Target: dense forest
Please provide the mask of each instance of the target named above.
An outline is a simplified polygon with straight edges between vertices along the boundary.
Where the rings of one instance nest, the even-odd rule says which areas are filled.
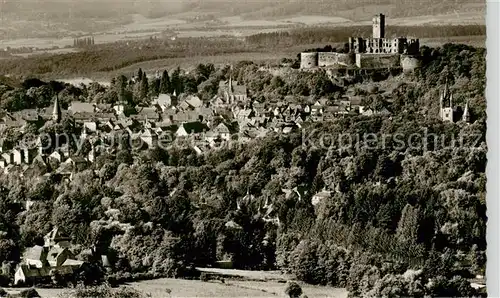
[[[121,42],[102,45],[96,45],[85,51],[73,53],[54,55],[42,55],[25,58],[12,59],[0,61],[0,71],[5,74],[16,75],[30,74],[35,75],[51,74],[56,75],[89,75],[96,72],[106,72],[120,69],[133,64],[146,61],[171,58],[193,57],[246,52],[250,51],[249,46],[235,38],[222,39],[200,38],[183,38],[175,41],[157,40]]]
[[[113,154],[102,154],[90,168],[81,168],[68,183],[56,175],[41,176],[51,169],[36,163],[21,176],[14,173],[0,175],[0,221],[3,233],[0,239],[0,258],[5,263],[18,261],[21,250],[36,243],[55,226],[66,227],[80,249],[93,246],[109,255],[115,266],[115,273],[107,279],[125,279],[164,276],[187,276],[191,265],[208,266],[231,255],[237,269],[278,269],[292,273],[308,283],[346,287],[353,297],[394,296],[467,296],[478,295],[466,279],[485,271],[486,228],[485,175],[486,157],[485,130],[485,50],[449,44],[438,49],[422,48],[425,66],[413,74],[403,74],[404,82],[393,90],[394,101],[383,103],[394,112],[394,116],[351,117],[305,126],[303,131],[285,135],[272,134],[261,140],[230,146],[199,155],[189,146],[134,152],[123,150]],[[298,77],[274,77],[251,62],[243,62],[235,66],[236,78],[247,85],[260,100],[267,101],[287,95],[334,96],[344,90],[330,81],[323,72]],[[449,82],[458,104],[468,100],[476,119],[472,125],[444,123],[436,118],[439,91],[445,81]],[[379,139],[389,135],[399,135],[401,140],[408,140],[414,134],[421,136],[424,128],[438,137],[421,139],[418,145],[402,146],[392,138],[382,146],[367,146],[362,135],[371,134]],[[199,86],[225,76],[227,70],[199,67]],[[334,140],[341,134],[361,137],[350,147],[332,141],[327,147],[317,142],[326,137]],[[188,77],[177,70],[175,88],[191,88]],[[329,191],[330,195],[313,205],[311,198],[320,191]],[[29,211],[23,209],[24,200],[35,201]],[[56,129],[75,130],[69,121]],[[360,79],[359,86],[373,82],[369,77]]]

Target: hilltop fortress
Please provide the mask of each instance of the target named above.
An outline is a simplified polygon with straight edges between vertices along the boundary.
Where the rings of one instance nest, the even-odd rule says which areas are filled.
[[[405,71],[412,70],[420,66],[419,53],[420,44],[418,39],[404,37],[390,38],[385,38],[385,14],[374,15],[372,28],[373,32],[371,38],[354,37],[350,37],[348,41],[348,53],[332,52],[305,52],[301,53],[300,69],[314,69],[319,67],[338,68],[356,67],[362,69],[401,68]]]

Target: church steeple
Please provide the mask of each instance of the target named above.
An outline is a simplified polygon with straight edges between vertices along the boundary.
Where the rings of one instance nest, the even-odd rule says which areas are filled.
[[[446,99],[448,97],[449,93],[448,83],[448,79],[446,77],[444,91],[443,97]]]
[[[470,115],[469,111],[468,100],[467,100],[464,110],[462,117],[462,121],[469,123],[470,121]]]
[[[232,77],[233,67],[231,64],[230,69],[230,75],[228,84],[229,86],[229,93],[232,94],[233,92],[233,84]]]
[[[61,121],[62,116],[61,109],[59,103],[58,96],[56,95],[54,102],[53,112],[52,113],[52,120],[58,123]]]
[[[444,93],[442,93],[440,94],[440,98],[439,105],[440,103],[439,115],[441,119],[442,117],[443,106],[444,100]]]

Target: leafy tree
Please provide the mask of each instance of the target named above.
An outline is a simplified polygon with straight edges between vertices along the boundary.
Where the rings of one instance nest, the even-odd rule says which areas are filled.
[[[302,292],[301,286],[297,284],[298,283],[291,281],[293,282],[288,282],[286,287],[285,290],[285,294],[289,296],[291,298],[297,298],[301,296]]]

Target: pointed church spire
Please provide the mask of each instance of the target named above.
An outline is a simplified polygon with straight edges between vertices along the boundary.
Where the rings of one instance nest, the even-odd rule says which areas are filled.
[[[231,63],[230,67],[230,71],[229,84],[229,91],[231,95],[233,92],[233,85],[232,78],[233,66]]]
[[[467,99],[463,114],[462,119],[465,122],[470,122],[470,116],[468,102],[469,102]]]
[[[440,92],[440,99],[439,101],[440,107],[439,114],[441,118],[442,116],[443,105],[444,99],[444,93]]]
[[[52,116],[52,120],[58,123],[60,122],[61,118],[61,111],[59,103],[58,96],[56,95],[54,103],[53,111]]]
[[[443,96],[445,100],[447,98],[449,94],[448,95],[449,91],[448,83],[448,79],[446,76],[445,83],[444,91]]]

